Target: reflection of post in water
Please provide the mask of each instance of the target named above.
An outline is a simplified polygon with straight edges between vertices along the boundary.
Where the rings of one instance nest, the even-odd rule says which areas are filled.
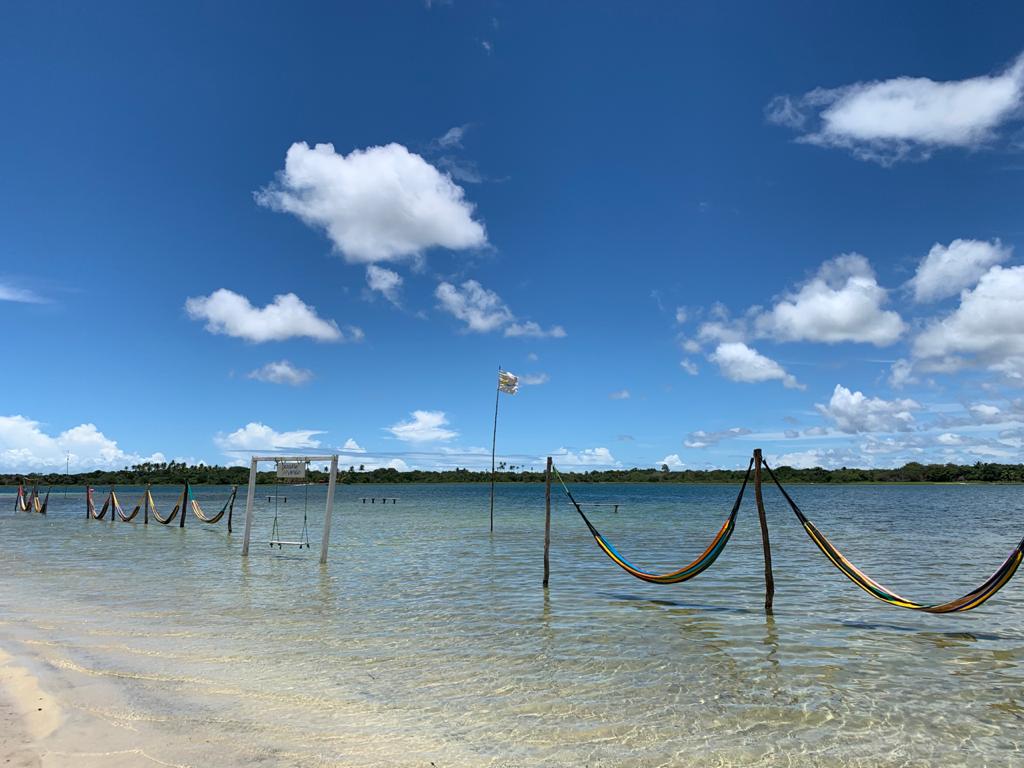
[[[775,618],[770,614],[765,616],[765,634],[763,642],[767,650],[766,660],[770,666],[777,669],[781,667],[779,657],[780,645]]]

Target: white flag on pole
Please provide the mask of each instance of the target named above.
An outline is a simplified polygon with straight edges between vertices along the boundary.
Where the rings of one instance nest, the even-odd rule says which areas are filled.
[[[500,370],[498,374],[498,388],[501,392],[512,395],[518,393],[519,379],[516,375],[506,371]]]

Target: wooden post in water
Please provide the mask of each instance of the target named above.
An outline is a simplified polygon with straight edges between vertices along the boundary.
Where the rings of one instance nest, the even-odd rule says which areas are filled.
[[[233,508],[236,495],[237,491],[237,485],[232,486],[232,493],[229,504],[227,524],[227,529],[229,534],[232,533],[232,526]]]
[[[762,494],[762,449],[755,449],[753,455],[755,469],[754,478],[755,499],[759,517],[765,567],[765,610],[768,615],[773,614],[774,582],[773,577],[769,534]]]
[[[185,528],[185,515],[189,500],[189,494],[190,490],[188,481],[186,480],[185,486],[182,499],[182,507],[180,511],[181,515],[180,514],[179,528]]]
[[[550,538],[551,510],[551,489],[552,459],[549,455],[546,462],[545,485],[545,525],[544,548],[544,556],[543,561],[544,565],[543,588],[548,588],[549,578],[549,560]]]
[[[144,520],[144,525],[148,525],[148,514],[150,506],[149,502],[150,500],[151,488],[151,484],[147,484],[146,489],[144,496],[143,502]]]

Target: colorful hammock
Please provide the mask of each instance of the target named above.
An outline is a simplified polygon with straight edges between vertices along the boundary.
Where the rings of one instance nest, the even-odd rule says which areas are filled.
[[[16,508],[20,511],[30,511],[42,514],[46,514],[50,492],[48,488],[44,500],[40,500],[38,492],[38,486],[34,486],[30,495],[26,498],[21,486],[19,486],[18,495],[16,501]]]
[[[894,606],[930,613],[949,613],[964,612],[980,606],[994,595],[1013,577],[1024,557],[1024,538],[991,577],[976,589],[961,597],[944,603],[922,604],[908,599],[890,590],[862,572],[834,547],[831,543],[802,512],[779,481],[768,464],[764,462],[765,468],[812,540],[838,570],[863,590],[873,597]]]
[[[209,517],[202,509],[199,503],[195,498],[191,498],[190,505],[194,515],[204,523],[215,524],[221,520],[226,513],[233,508],[237,493],[237,486],[232,486],[232,490],[228,499],[224,504],[219,512]],[[186,484],[186,490],[190,490],[188,484]]]
[[[663,574],[657,574],[646,571],[634,565],[619,553],[600,533],[587,517],[565,484],[557,470],[555,472],[564,491],[589,529],[599,547],[618,565],[630,575],[647,582],[661,584],[674,584],[684,582],[697,576],[711,566],[724,549],[735,528],[735,521],[753,465],[753,459],[751,459],[741,487],[730,514],[711,543],[696,560],[674,571]]]
[[[23,487],[20,483],[17,490],[16,503],[15,507],[16,511],[25,512],[29,511],[29,504]]]

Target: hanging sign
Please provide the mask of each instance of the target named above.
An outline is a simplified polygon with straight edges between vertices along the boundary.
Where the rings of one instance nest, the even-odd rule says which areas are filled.
[[[306,473],[306,463],[303,461],[281,461],[277,463],[276,474],[277,478],[284,479],[305,479]]]

